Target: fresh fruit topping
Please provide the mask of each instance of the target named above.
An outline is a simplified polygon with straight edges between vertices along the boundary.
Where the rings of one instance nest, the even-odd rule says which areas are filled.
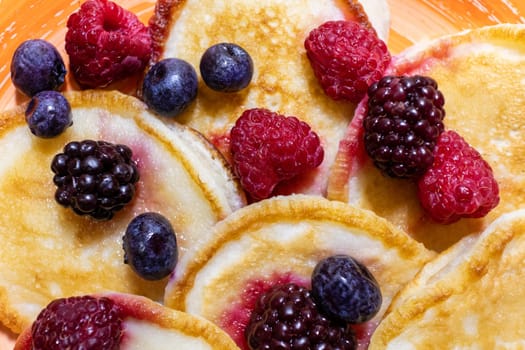
[[[198,78],[195,69],[187,62],[183,60],[175,58],[168,58],[160,61],[153,65],[144,78],[142,88],[142,97],[144,101],[152,110],[161,115],[168,117],[175,117],[184,111],[192,101],[196,98],[198,89]]]
[[[279,182],[290,179],[300,174],[317,167],[323,160],[324,152],[317,134],[304,122],[293,116],[287,117],[265,109],[257,108],[244,111],[235,124],[230,133],[231,145],[234,167],[244,189],[256,200],[270,197],[274,188]]]
[[[328,319],[319,313],[309,291],[305,288],[292,284],[277,285],[260,297],[252,313],[245,333],[249,347],[253,350],[272,349],[354,349],[356,343],[355,336],[351,328]]]
[[[379,39],[374,31],[363,26],[356,21],[327,21],[311,31],[304,44],[306,52],[314,73],[325,93],[334,100],[346,100],[357,103],[365,96],[369,85],[380,79],[391,60],[391,56],[385,43]]]
[[[433,165],[418,181],[418,195],[422,206],[433,220],[445,224],[453,223],[461,218],[476,218],[483,217],[499,203],[499,186],[494,177],[492,169],[488,163],[483,159],[479,152],[467,143],[465,139],[454,131],[450,130],[441,133],[434,152],[435,159]]]
[[[237,92],[247,87],[251,80],[253,75],[253,63],[251,57],[248,52],[238,45],[231,43],[220,43],[210,47],[206,50],[201,58],[200,65],[200,72],[203,79],[207,86],[214,90],[224,92]]]
[[[129,264],[136,273],[143,278],[149,280],[159,280],[167,276],[172,272],[176,265],[178,257],[176,237],[175,232],[169,220],[159,213],[149,212],[136,216],[129,224],[123,237],[124,263]]]
[[[54,156],[50,167],[54,173],[53,181],[57,187],[55,198],[58,203],[65,207],[71,207],[76,214],[83,215],[89,215],[96,219],[103,220],[111,219],[116,211],[121,209],[132,200],[135,193],[135,185],[139,178],[139,173],[135,163],[132,159],[132,151],[127,145],[115,144],[104,141],[83,140],[70,142],[64,146],[63,152]]]
[[[15,87],[25,94],[31,97],[37,93],[46,90],[57,90],[63,85],[66,73],[65,63],[56,48],[50,43],[41,39],[33,39],[25,41],[16,49],[12,59],[10,69],[12,81]]]
[[[103,349],[110,350],[119,349],[120,342],[122,335],[122,320],[119,308],[114,303],[111,299],[103,297],[97,298],[90,296],[81,296],[66,298],[56,299],[40,312],[31,329],[32,345],[32,350],[57,350],[74,349],[97,350]]]
[[[433,163],[433,152],[437,139],[444,129],[443,119],[445,115],[443,94],[439,91],[436,81],[430,77],[415,75],[417,76],[386,76],[371,85],[368,91],[368,111],[363,121],[364,129],[364,141],[366,151],[378,168],[390,176],[401,178],[416,178],[422,175]]]
[[[28,105],[25,112],[25,118],[31,132],[36,136],[44,138],[49,138],[57,136],[63,132],[72,124],[72,117],[70,104],[62,94],[56,91],[43,91],[39,92],[33,96]]]
[[[343,255],[336,255],[321,260],[316,266],[312,275],[312,295],[318,306],[327,317],[354,324],[366,322],[374,317],[381,307],[382,297],[378,283],[370,271],[362,264],[349,256]]]
[[[108,0],[88,0],[83,3],[78,11],[70,15],[67,22],[67,31],[65,39],[65,49],[69,56],[72,73],[79,84],[85,87],[103,87],[113,82],[130,76],[143,70],[150,58],[152,42],[148,28],[141,23],[135,14]]]

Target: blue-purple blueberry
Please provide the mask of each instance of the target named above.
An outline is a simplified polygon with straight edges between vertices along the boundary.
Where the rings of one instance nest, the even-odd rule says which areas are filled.
[[[12,58],[10,69],[11,75],[11,79],[15,87],[23,93],[30,97],[34,96],[36,93],[47,90],[58,90],[63,85],[66,73],[67,73],[64,62],[60,54],[54,46],[47,41],[40,39],[31,39],[23,42],[17,47]]]
[[[198,84],[198,78],[195,69],[187,62],[181,59],[175,58],[166,58],[154,64],[146,74],[142,86],[142,97],[144,101],[150,109],[163,116],[170,117],[174,117],[182,113],[197,96]]]
[[[137,216],[129,223],[127,228],[123,237],[124,263],[129,264],[138,275],[147,280],[159,280],[169,275],[174,269],[177,263],[178,257],[177,245],[175,232],[169,220],[161,214],[152,212],[147,212]]]
[[[316,266],[312,275],[312,296],[323,312],[327,317],[354,324],[366,322],[375,316],[381,307],[382,299],[380,288],[376,280],[370,271],[361,263],[349,256],[345,255],[334,255],[320,261]]]
[[[25,112],[25,118],[30,130],[35,136],[43,138],[51,138],[59,135],[72,125],[72,116],[70,104],[66,98],[59,92],[53,90],[49,91],[41,91],[34,95],[29,102]]]
[[[222,92],[236,92],[246,88],[249,84],[253,76],[253,62],[248,52],[238,45],[231,43],[219,43],[208,48],[201,57],[200,66],[201,76],[208,87],[214,90]]]

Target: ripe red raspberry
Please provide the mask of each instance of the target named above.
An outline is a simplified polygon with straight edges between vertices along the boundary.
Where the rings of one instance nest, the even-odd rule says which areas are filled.
[[[51,302],[47,307],[42,310],[33,324],[31,331],[33,350],[54,350],[75,349],[98,350],[102,349],[115,350],[119,348],[122,332],[122,320],[119,308],[114,303],[111,299],[103,297],[97,298],[89,296],[74,297],[57,299]]]
[[[315,75],[326,94],[335,100],[346,100],[356,103],[360,101],[365,95],[369,86],[374,82],[380,79],[391,60],[391,56],[385,43],[379,39],[374,31],[363,26],[356,21],[328,21],[310,32],[304,43],[307,55]]]
[[[460,135],[453,131],[444,131],[439,138],[434,153],[434,164],[418,181],[418,193],[422,206],[435,221],[445,224],[452,223],[463,217],[468,218],[478,218],[484,216],[499,203],[499,188],[490,166],[475,149],[468,144]]]
[[[65,48],[70,60],[71,70],[78,83],[84,87],[103,87],[113,82],[127,77],[144,69],[150,57],[152,41],[148,28],[142,24],[134,14],[124,9],[111,1],[105,0],[89,0],[81,5],[80,9],[69,17],[67,24],[68,29],[65,39]]]
[[[317,167],[323,160],[324,152],[317,134],[311,130],[309,125],[295,117],[286,117],[265,109],[256,109],[245,110],[231,130],[231,149],[234,167],[244,189],[255,199],[262,199],[270,197],[275,186],[281,181],[290,179],[306,171]]]

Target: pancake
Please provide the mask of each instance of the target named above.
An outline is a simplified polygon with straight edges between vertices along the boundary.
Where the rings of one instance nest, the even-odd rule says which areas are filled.
[[[156,14],[150,22],[154,40],[154,61],[170,57],[182,58],[198,68],[202,54],[209,46],[222,42],[231,42],[241,46],[250,54],[254,63],[254,74],[250,85],[240,92],[227,94],[213,91],[200,81],[198,98],[177,120],[200,131],[226,155],[229,153],[229,132],[235,121],[247,108],[266,108],[287,116],[293,115],[308,123],[319,136],[325,151],[324,161],[318,169],[277,188],[275,193],[286,194],[296,192],[322,194],[326,192],[327,173],[336,153],[338,140],[343,136],[345,128],[353,113],[354,104],[333,101],[325,95],[314,75],[304,49],[304,41],[310,31],[328,20],[346,19],[355,20],[370,28],[375,28],[379,36],[386,41],[389,25],[389,12],[386,0],[347,1],[333,0],[271,0],[263,1],[241,0],[230,1],[198,0],[176,1],[160,0],[156,7]]]
[[[445,98],[445,129],[457,131],[472,146],[476,149],[491,166],[500,189],[500,204],[485,217],[480,219],[463,219],[451,225],[436,224],[425,215],[418,201],[416,185],[410,181],[388,178],[378,171],[364,152],[362,133],[362,122],[364,107],[359,108],[341,143],[336,162],[330,174],[328,198],[347,202],[372,211],[394,223],[431,249],[442,251],[465,236],[482,232],[494,219],[503,213],[523,207],[525,203],[525,182],[523,161],[525,130],[523,111],[525,104],[525,95],[521,92],[525,79],[525,24],[503,24],[470,30],[413,46],[394,58],[386,74],[402,75],[423,74],[435,79]]]
[[[179,249],[179,274],[183,275],[184,266],[196,250],[210,239],[211,226],[245,204],[245,199],[223,158],[204,138],[193,130],[173,123],[165,122],[149,113],[144,104],[135,98],[115,92],[86,91],[66,93],[72,108],[73,126],[54,139],[38,139],[31,134],[24,120],[23,108],[0,115],[0,190],[2,194],[0,224],[2,243],[0,247],[0,322],[17,334],[33,319],[38,311],[52,299],[65,296],[106,291],[116,291],[141,295],[159,301],[163,298],[166,279],[153,282],[142,280],[123,261],[122,237],[127,225],[134,216],[146,211],[159,212],[169,219],[176,232]],[[109,221],[97,221],[91,218],[76,215],[73,211],[57,204],[54,199],[55,187],[50,167],[52,159],[68,141],[85,139],[103,140],[128,145],[132,150],[141,175],[134,200]]]
[[[119,309],[122,316],[122,339],[118,349],[123,350],[166,350],[175,348],[181,350],[238,350],[237,346],[227,334],[215,325],[199,317],[165,307],[146,298],[134,295],[119,293],[107,293],[103,294],[90,295],[96,298],[102,297],[111,299]],[[31,327],[27,327],[17,339],[14,350],[32,350],[32,340]]]
[[[415,279],[408,284],[393,301],[390,308],[371,339],[370,349],[455,349],[459,348],[482,349],[520,349],[524,347],[525,331],[520,322],[523,315],[522,301],[525,296],[523,262],[525,258],[525,210],[521,209],[503,215],[491,223],[478,238],[467,237],[451,248],[441,254],[422,268]]]
[[[308,287],[311,274],[317,262],[330,255],[347,254],[364,264],[377,279],[383,296],[383,303],[378,314],[362,328],[366,329],[365,333],[371,332],[385,311],[394,295],[412,279],[421,266],[435,255],[404,233],[372,213],[340,202],[330,201],[320,196],[306,195],[290,195],[274,197],[242,208],[218,223],[213,228],[215,240],[199,253],[188,267],[188,274],[183,277],[173,276],[166,290],[165,305],[207,318],[227,331],[241,348],[245,348],[243,334],[250,308],[245,304],[254,298],[250,293],[262,286],[285,281],[292,281]],[[362,340],[366,342],[366,334]]]

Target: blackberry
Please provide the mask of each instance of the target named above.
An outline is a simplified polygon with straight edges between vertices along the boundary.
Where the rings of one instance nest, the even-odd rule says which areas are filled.
[[[356,324],[368,321],[375,316],[381,307],[382,297],[378,282],[367,268],[361,263],[349,256],[343,255],[334,255],[320,261],[316,266],[312,275],[312,296],[317,303],[324,314],[331,318],[335,318],[345,322]]]
[[[115,212],[121,209],[132,200],[135,193],[135,185],[139,178],[139,173],[136,165],[132,158],[132,151],[127,145],[115,144],[104,141],[83,140],[70,142],[64,146],[63,152],[55,155],[51,164],[51,169],[54,173],[53,182],[57,187],[55,198],[58,203],[65,207],[71,207],[76,214],[83,215],[89,215],[96,219],[103,220],[108,220],[112,218]]]
[[[371,85],[368,91],[368,110],[363,122],[364,128],[364,139],[366,151],[378,168],[390,176],[398,178],[418,178],[432,165],[434,148],[439,136],[444,131],[443,118],[445,117],[444,98],[437,85],[436,81],[429,77],[416,75],[414,76],[386,76]]]
[[[345,324],[327,319],[319,313],[309,291],[305,288],[292,283],[274,286],[266,293],[262,294],[252,312],[245,334],[248,345],[252,350],[267,349],[293,349],[297,350],[304,349],[356,349],[356,339],[353,330]]]

